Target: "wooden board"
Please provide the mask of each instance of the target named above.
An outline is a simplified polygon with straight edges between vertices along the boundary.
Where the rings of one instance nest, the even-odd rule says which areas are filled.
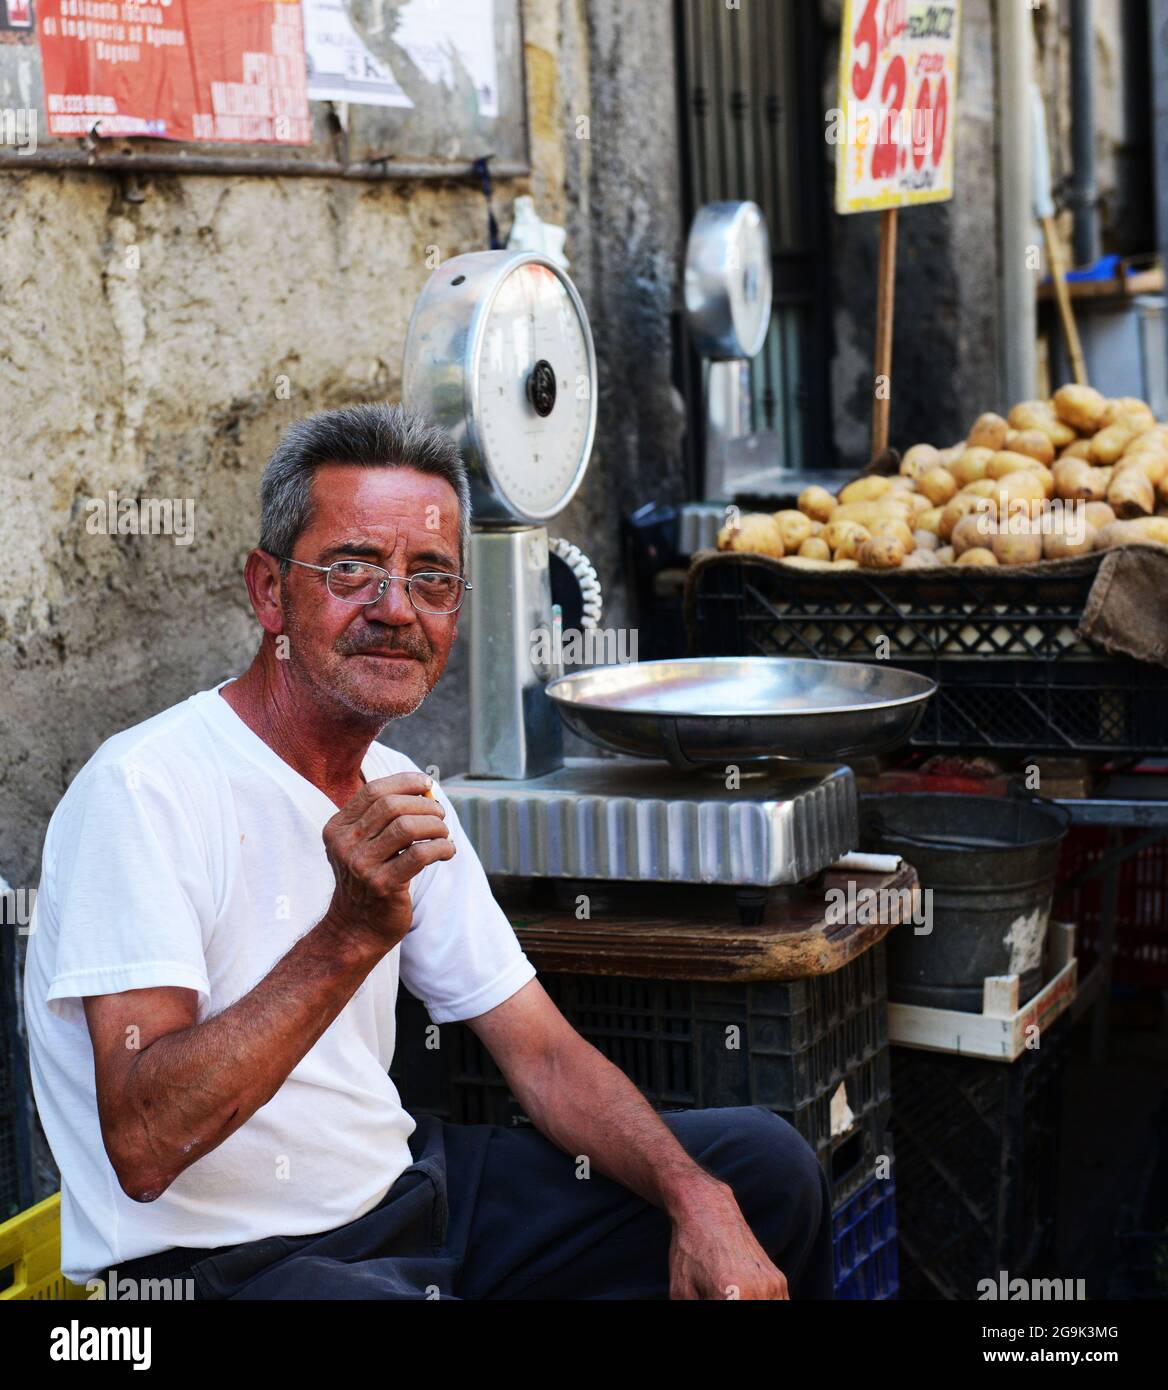
[[[897,1003],[889,1003],[889,1041],[895,1045],[1010,1062],[1018,1059],[1034,1034],[1029,1031],[1036,1026],[1039,1035],[1074,1002],[1077,983],[1077,961],[1074,956],[1074,927],[1069,923],[1052,923],[1048,940],[1048,979],[1044,988],[1021,1008],[1017,1004],[1019,976],[989,977],[984,984],[983,1007],[981,1014]]]
[[[542,912],[507,911],[521,944],[538,971],[661,979],[746,981],[785,980],[832,973],[883,938],[900,918],[895,895],[919,890],[916,870],[903,863],[891,874],[827,871],[813,893],[790,903],[776,889],[760,926],[742,926],[733,916],[732,889],[727,889],[727,915],[719,920],[672,917],[621,916],[608,913],[583,921],[564,909]],[[847,889],[854,882],[857,899],[864,888],[886,891],[888,911],[883,921],[856,923],[826,921],[830,891]]]

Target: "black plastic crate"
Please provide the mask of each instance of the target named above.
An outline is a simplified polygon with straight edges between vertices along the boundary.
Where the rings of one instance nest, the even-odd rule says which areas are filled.
[[[941,686],[909,743],[922,748],[1139,756],[1168,749],[1168,668],[1105,654],[1077,634],[1099,557],[1071,561],[1055,576],[946,567],[943,571],[819,572],[796,570],[760,557],[703,554],[691,568],[685,600],[690,651],[704,656],[757,655],[869,661],[879,660],[933,677]]]
[[[1010,1277],[1044,1276],[1054,1251],[1058,1156],[1063,1086],[1070,1047],[1070,1017],[1066,1014],[1041,1036],[1041,1045],[1010,1064],[892,1047],[893,1137],[897,1158],[901,1288],[904,1297],[975,1299],[978,1281],[1007,1271]]]
[[[856,1190],[871,1173],[876,1158],[886,1151],[890,1088],[884,948],[882,942],[831,975],[790,982],[744,984],[664,981],[577,975],[540,975],[541,982],[575,1028],[626,1074],[658,1110],[762,1104],[786,1118],[816,1150],[836,1201]],[[444,1025],[440,1049],[425,1051],[427,1016],[419,1003],[402,993],[393,1074],[407,1111],[433,1113],[458,1123],[514,1123],[525,1118],[492,1058],[467,1027]],[[831,1102],[841,1083],[855,1122],[843,1134],[832,1137]]]
[[[899,1293],[898,1237],[895,1171],[894,1165],[886,1178],[871,1177],[851,1196],[835,1205],[832,1218],[836,1300],[893,1300]]]

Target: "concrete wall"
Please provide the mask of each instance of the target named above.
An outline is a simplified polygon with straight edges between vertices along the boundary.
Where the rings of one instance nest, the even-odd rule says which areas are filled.
[[[308,410],[399,395],[401,350],[412,302],[427,277],[427,247],[437,245],[443,258],[485,247],[486,211],[478,186],[165,176],[136,181],[112,175],[33,173],[0,176],[0,380],[6,426],[0,448],[0,640],[7,657],[0,703],[0,870],[15,887],[36,884],[43,827],[73,775],[106,737],[244,668],[258,639],[240,572],[257,535],[257,478],[283,426]],[[600,428],[590,478],[554,531],[585,545],[609,588],[616,577],[618,509],[671,465],[668,316],[677,288],[676,130],[670,6],[626,6],[611,0],[525,0],[525,38],[532,177],[496,190],[496,207],[505,237],[513,195],[531,190],[544,217],[567,224],[572,272],[589,308],[601,362]],[[458,647],[445,679],[419,713],[387,730],[386,739],[449,774],[466,766],[466,678]],[[193,499],[195,541],[180,547],[168,536],[108,537],[87,533],[85,501],[113,490],[124,496]],[[620,620],[619,585],[609,621]]]

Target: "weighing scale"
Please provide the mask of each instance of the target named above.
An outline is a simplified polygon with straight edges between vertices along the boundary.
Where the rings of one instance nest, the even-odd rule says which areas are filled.
[[[493,251],[457,256],[439,267],[424,286],[411,318],[404,351],[403,399],[455,437],[471,476],[474,508],[470,566],[474,587],[469,596],[470,772],[442,783],[488,874],[533,878],[734,885],[751,914],[770,885],[799,883],[856,848],[859,836],[855,780],[839,753],[871,752],[912,732],[932,683],[906,673],[851,664],[757,659],[767,672],[700,662],[666,672],[679,663],[643,663],[563,673],[541,658],[536,637],[560,621],[552,602],[547,524],[569,503],[583,481],[596,429],[597,373],[591,329],[579,296],[565,272],[539,252]],[[564,758],[562,722],[615,756]],[[775,736],[799,716],[811,721],[794,740]],[[713,295],[717,270],[707,267],[702,284]],[[800,747],[815,750],[806,764],[790,760]],[[722,273],[738,284],[741,270],[729,266]],[[845,684],[868,672],[865,689]]]

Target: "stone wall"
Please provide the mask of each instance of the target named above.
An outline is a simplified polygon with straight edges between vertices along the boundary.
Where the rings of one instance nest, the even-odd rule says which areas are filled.
[[[309,410],[399,396],[401,352],[412,303],[428,275],[427,248],[437,246],[443,258],[486,247],[486,210],[478,184],[354,183],[326,179],[99,175],[34,171],[0,175],[0,366],[6,426],[0,448],[0,641],[7,655],[0,751],[0,870],[16,887],[36,884],[44,825],[73,775],[106,737],[244,668],[258,642],[240,571],[257,534],[256,488],[263,464],[284,425]],[[652,494],[673,465],[668,322],[678,282],[677,148],[670,7],[603,0],[526,0],[524,9],[531,178],[496,186],[495,205],[505,237],[515,194],[531,191],[544,218],[567,224],[571,272],[590,312],[601,364],[600,424],[591,472],[578,498],[552,529],[585,546],[611,595],[610,623],[623,612],[617,566],[619,509]],[[466,766],[466,664],[457,646],[446,678],[417,714],[387,729],[385,739],[448,775]],[[88,533],[86,499],[118,495],[192,500],[195,538],[182,546],[168,536],[108,537]]]

